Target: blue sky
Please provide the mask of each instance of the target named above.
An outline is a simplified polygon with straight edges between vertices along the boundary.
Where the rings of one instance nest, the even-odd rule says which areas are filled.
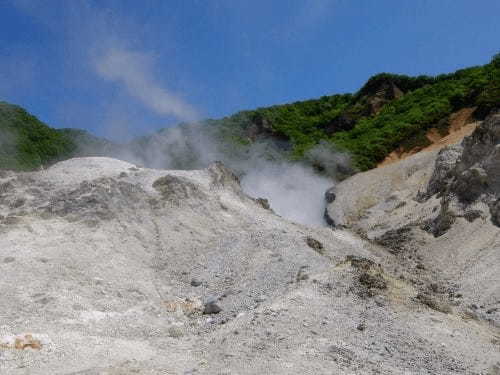
[[[45,0],[2,0],[0,6],[0,99],[21,105],[52,126],[85,128],[95,134],[121,140],[178,123],[203,118],[219,118],[241,110],[317,97],[329,94],[356,91],[371,75],[381,72],[402,73],[412,75],[450,72],[462,67],[487,63],[494,54],[500,51],[500,0],[177,0]]]

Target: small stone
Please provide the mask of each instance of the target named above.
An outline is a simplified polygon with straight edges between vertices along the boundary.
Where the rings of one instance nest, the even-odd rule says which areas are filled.
[[[13,257],[6,257],[3,259],[3,263],[11,263],[15,261],[15,258]]]
[[[199,280],[195,278],[193,278],[190,283],[190,285],[194,287],[198,287],[198,286],[202,285],[202,281]]]
[[[39,303],[43,305],[46,305],[47,304],[53,300],[53,298],[49,297],[44,297],[39,300],[35,302]]]
[[[325,192],[324,196],[327,203],[331,203],[334,202],[336,198],[335,189],[333,186],[332,188],[330,188]]]
[[[255,199],[256,204],[257,203],[262,207],[267,210],[269,210],[271,209],[270,204],[268,200],[269,199],[262,198],[259,198]]]
[[[217,314],[221,312],[222,310],[214,301],[210,301],[206,303],[205,303],[204,307],[203,314]]]
[[[308,246],[317,252],[322,255],[324,254],[324,247],[322,243],[315,239],[309,236],[307,237],[306,238],[306,242]]]
[[[301,272],[299,272],[299,274],[297,276],[296,280],[297,282],[302,281],[308,280],[309,279],[309,275],[305,273]]]

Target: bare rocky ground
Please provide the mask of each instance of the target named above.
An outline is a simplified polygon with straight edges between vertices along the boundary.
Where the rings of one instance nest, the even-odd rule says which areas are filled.
[[[241,191],[237,178],[220,163],[200,171],[151,170],[108,158],[73,159],[36,173],[0,172],[0,374],[470,374],[500,374],[500,250],[494,157],[498,147],[493,134],[499,128],[497,118],[478,127],[476,140],[439,153],[420,153],[403,161],[349,178],[330,192],[327,214],[336,228],[312,228],[287,221],[269,210],[265,201],[251,199]],[[472,198],[461,199],[462,181],[479,173],[483,182]],[[478,156],[469,162],[463,155],[471,152]]]

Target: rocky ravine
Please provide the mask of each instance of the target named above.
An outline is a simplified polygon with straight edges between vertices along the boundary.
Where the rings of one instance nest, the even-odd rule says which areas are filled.
[[[466,140],[462,149],[442,152],[434,169],[436,153],[420,154],[390,166],[354,176],[337,187],[327,212],[338,228],[312,228],[286,221],[268,209],[265,201],[248,198],[241,190],[237,178],[219,162],[205,170],[185,172],[147,169],[109,158],[82,158],[62,162],[43,172],[16,174],[2,171],[0,177],[0,374],[448,374],[496,374],[500,373],[499,285],[500,265],[498,230],[489,214],[495,212],[495,185],[480,195],[465,203],[449,196],[471,164],[462,157],[460,166],[445,154],[462,155],[469,152]],[[482,161],[497,152],[494,144],[489,153],[478,153]],[[477,168],[495,174],[486,161]]]

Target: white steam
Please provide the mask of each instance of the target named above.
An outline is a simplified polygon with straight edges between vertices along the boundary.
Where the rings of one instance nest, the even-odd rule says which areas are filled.
[[[273,210],[279,215],[296,222],[309,225],[320,226],[325,225],[323,214],[325,209],[324,192],[333,185],[333,180],[316,174],[312,169],[299,164],[281,163],[263,163],[261,165],[248,171],[242,179],[241,184],[244,191],[252,197],[263,197],[268,199]]]
[[[334,184],[339,166],[349,165],[347,158],[331,149],[327,144],[320,145],[309,152],[304,163],[292,163],[285,158],[287,151],[272,141],[254,143],[252,146],[236,145],[226,141],[210,126],[195,124],[200,115],[180,94],[171,90],[176,82],[167,82],[167,88],[161,83],[161,78],[151,54],[137,49],[139,45],[135,41],[147,40],[148,34],[146,29],[118,7],[83,0],[65,1],[64,6],[51,7],[39,2],[24,0],[15,0],[14,4],[21,10],[29,14],[54,33],[63,33],[65,56],[61,79],[92,95],[103,94],[103,104],[100,110],[79,109],[79,102],[61,105],[61,112],[68,123],[75,124],[90,122],[103,122],[102,134],[123,140],[132,138],[130,130],[141,122],[141,117],[134,117],[134,100],[157,115],[174,118],[190,124],[168,129],[152,136],[134,141],[124,146],[111,144],[92,146],[90,142],[80,144],[80,155],[107,155],[155,168],[174,169],[198,169],[206,167],[213,161],[220,160],[240,175],[243,189],[252,196],[267,198],[275,212],[287,218],[304,224],[323,225],[324,191]],[[315,30],[333,8],[333,0],[316,0],[298,7],[282,32],[283,41],[298,39]],[[36,56],[21,56],[18,52],[15,64],[8,60],[0,62],[0,68],[12,74],[5,76],[0,71],[0,78],[15,77],[14,83],[6,86],[11,93],[13,86],[20,87],[19,77],[23,76],[23,87],[33,80],[33,67],[39,65]],[[105,92],[92,92],[95,77],[119,86],[125,94],[109,95]],[[0,152],[6,154],[6,145],[13,143],[11,137],[5,133],[0,135]],[[24,61],[30,58],[31,64],[20,65],[17,60]],[[323,177],[315,173],[318,169],[323,171]],[[148,43],[141,43],[139,49]]]
[[[339,165],[348,165],[349,161],[346,156],[335,151],[327,144],[320,144],[306,155],[306,163],[292,163],[285,158],[286,151],[272,141],[258,142],[250,146],[228,144],[217,135],[217,130],[210,126],[197,123],[198,115],[194,108],[179,97],[160,85],[155,77],[152,60],[148,54],[119,47],[120,43],[113,43],[92,59],[94,71],[103,79],[121,84],[129,95],[158,115],[175,117],[186,123],[180,126],[166,129],[152,136],[133,141],[125,147],[117,147],[110,155],[144,166],[161,169],[202,169],[218,159],[241,176],[242,188],[247,194],[256,198],[266,198],[276,213],[293,221],[309,225],[325,225],[323,216],[325,207],[324,192],[334,184]],[[126,119],[119,119],[118,129],[114,120],[112,132],[127,133]],[[321,169],[324,175],[319,175],[315,169]]]
[[[147,107],[159,115],[171,115],[182,121],[194,121],[198,119],[197,113],[193,107],[166,89],[157,85],[152,72],[152,66],[150,58],[144,53],[130,51],[122,48],[112,48],[96,59],[94,63],[96,71],[102,78],[123,84],[129,94],[139,100]]]
[[[205,168],[214,161],[221,161],[240,176],[242,189],[249,195],[255,198],[266,198],[275,212],[284,218],[307,225],[318,226],[325,225],[324,216],[325,207],[324,194],[326,190],[335,184],[338,171],[346,170],[350,164],[349,158],[344,154],[338,152],[325,142],[308,151],[304,162],[291,162],[286,159],[286,152],[270,140],[257,142],[249,146],[235,146],[219,140],[207,130],[208,125],[190,124],[168,129],[151,137],[131,144],[120,154],[115,156],[144,166],[161,169],[181,169],[188,170]],[[316,169],[320,169],[324,172],[319,175]]]
[[[112,156],[149,167],[161,169],[202,169],[217,160],[221,161],[241,176],[243,191],[256,198],[266,198],[276,213],[295,222],[316,226],[325,224],[323,216],[325,207],[324,192],[334,184],[339,166],[349,165],[349,160],[345,155],[337,152],[328,144],[322,143],[308,152],[305,157],[306,163],[292,163],[286,159],[284,150],[271,141],[255,143],[251,146],[235,146],[217,137],[214,128],[194,122],[198,117],[196,112],[192,107],[158,84],[154,78],[151,60],[145,54],[114,47],[109,48],[94,61],[94,66],[98,75],[107,80],[122,83],[129,95],[139,100],[158,115],[173,116],[188,123],[161,131],[153,136],[131,142],[127,147],[117,149]],[[319,175],[314,169],[321,169],[324,175]],[[126,125],[124,121],[121,132],[126,132]]]

